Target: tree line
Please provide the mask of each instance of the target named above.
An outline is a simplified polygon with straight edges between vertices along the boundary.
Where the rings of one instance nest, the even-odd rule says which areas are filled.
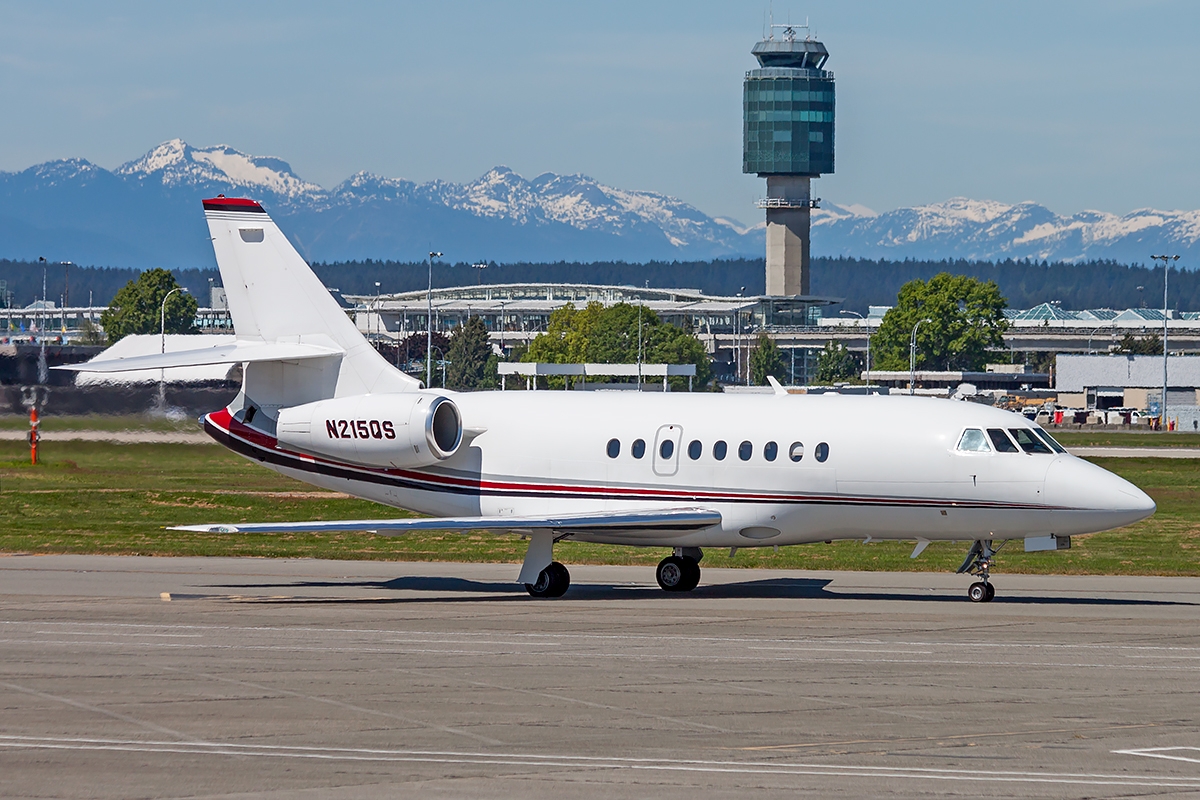
[[[892,261],[841,258],[813,258],[811,286],[814,294],[848,299],[844,307],[865,314],[869,305],[893,305],[901,286],[914,279],[927,280],[942,272],[996,282],[1013,308],[1025,308],[1056,300],[1069,309],[1098,308],[1161,307],[1163,270],[1109,261],[1058,263],[1027,261]],[[592,262],[490,264],[479,270],[466,263],[434,263],[434,286],[538,282],[588,283],[699,289],[710,295],[761,294],[764,290],[764,264],[762,259],[720,259],[708,261]],[[424,289],[429,276],[426,262],[366,261],[315,263],[314,269],[324,284],[344,294],[374,294],[376,281],[382,293]],[[57,303],[69,286],[70,304],[107,305],[125,284],[138,276],[139,270],[110,267],[85,267],[50,264],[46,268],[47,298]],[[0,260],[0,281],[7,282],[14,306],[26,306],[42,296],[42,266],[36,262]],[[1179,310],[1200,310],[1200,271],[1182,270],[1171,273],[1170,306]],[[210,268],[171,270],[176,279],[207,307],[209,279],[221,283],[217,270]]]
[[[1007,303],[995,282],[941,272],[927,281],[918,279],[906,282],[870,340],[877,370],[902,370],[910,364],[921,369],[977,371],[1004,349],[1003,335],[1009,324],[1003,313]],[[671,378],[672,388],[707,388],[713,376],[711,358],[693,330],[665,323],[645,306],[621,303],[608,307],[594,301],[581,308],[569,303],[551,313],[546,331],[536,336],[525,351],[505,354],[514,361],[560,363],[598,363],[695,364],[695,381]],[[119,290],[100,320],[110,345],[127,335],[153,333],[160,329],[173,333],[192,333],[197,304],[192,294],[182,292],[173,274],[161,268],[141,273]],[[459,390],[490,389],[497,385],[499,356],[492,346],[484,322],[475,315],[446,335],[436,334],[440,383],[430,377],[429,384]],[[818,359],[817,381],[824,383],[859,380],[860,360],[840,343],[829,341]],[[786,373],[783,354],[764,331],[748,357],[752,382],[761,385]],[[422,357],[429,358],[430,341],[418,333],[399,341],[381,345],[381,352],[399,367],[420,372]],[[1120,344],[1124,352],[1151,352],[1162,345],[1151,335],[1138,340],[1130,335]],[[564,379],[544,379],[550,387]]]

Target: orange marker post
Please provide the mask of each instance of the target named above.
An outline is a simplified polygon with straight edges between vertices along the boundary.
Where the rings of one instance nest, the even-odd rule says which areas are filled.
[[[31,451],[31,465],[38,465],[38,453],[40,438],[40,422],[38,412],[36,406],[31,408],[30,415],[30,430],[28,435]]]

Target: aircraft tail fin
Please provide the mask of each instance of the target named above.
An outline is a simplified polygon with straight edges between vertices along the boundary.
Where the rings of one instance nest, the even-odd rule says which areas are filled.
[[[415,391],[421,383],[392,366],[371,346],[259,203],[250,199],[218,197],[202,201],[237,338],[273,343],[298,343],[343,350],[341,360],[315,373],[316,364],[289,365],[282,363],[248,364],[244,392],[267,406],[291,405],[352,394]]]

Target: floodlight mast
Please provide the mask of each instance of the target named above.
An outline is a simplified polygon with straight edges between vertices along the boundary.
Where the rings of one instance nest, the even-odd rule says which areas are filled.
[[[441,257],[444,253],[433,251],[429,251],[429,276],[427,300],[427,357],[426,388],[431,387],[432,381],[432,262],[434,258]]]
[[[44,386],[48,380],[48,371],[46,359],[45,330],[46,319],[45,315],[46,307],[47,280],[46,276],[47,260],[43,257],[38,257],[43,269],[43,275],[42,300],[39,315],[38,331],[40,342],[40,346],[38,366],[38,383]]]
[[[916,336],[920,324],[931,321],[927,318],[921,318],[914,326],[910,341],[910,376],[909,395],[915,394],[915,377],[916,355]]]
[[[871,372],[871,339],[870,322],[869,317],[865,317],[860,313],[850,310],[843,309],[838,313],[844,315],[852,315],[864,321],[867,339],[866,348],[866,372],[867,394],[870,394]]]
[[[1167,424],[1166,410],[1168,385],[1168,289],[1169,268],[1172,261],[1179,261],[1180,255],[1151,255],[1152,260],[1162,260],[1164,267],[1164,293],[1163,316],[1163,386],[1160,404],[1159,427],[1161,431]]]

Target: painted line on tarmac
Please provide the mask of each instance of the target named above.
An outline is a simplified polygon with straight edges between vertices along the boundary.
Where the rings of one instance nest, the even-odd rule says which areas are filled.
[[[1160,658],[1159,653],[1192,653],[1200,655],[1200,646],[1172,645],[1121,645],[1104,642],[1089,643],[1033,642],[999,642],[987,639],[953,641],[945,640],[889,640],[874,638],[784,638],[693,636],[673,634],[621,634],[525,632],[498,630],[488,631],[449,631],[360,628],[206,625],[157,623],[121,623],[109,622],[0,620],[0,625],[25,626],[45,628],[76,628],[180,630],[239,634],[254,633],[282,633],[290,635],[312,633],[349,634],[359,636],[376,634],[403,638],[380,641],[403,643],[450,644],[462,639],[478,639],[484,637],[503,637],[473,644],[538,644],[537,639],[559,640],[572,639],[646,643],[659,647],[664,642],[731,644],[757,649],[773,649],[756,645],[792,646],[804,652],[812,645],[865,645],[877,648],[921,648],[936,647],[973,650],[983,647],[1058,651],[1091,650],[1113,651]],[[55,635],[80,635],[73,631],[55,630]]]
[[[725,733],[732,733],[728,729],[680,718],[655,714],[625,707],[599,703],[557,693],[528,689],[500,684],[469,679],[459,679],[464,683],[471,686],[495,689],[582,705],[586,707],[617,712],[621,714],[653,719],[679,726]],[[416,675],[427,678],[444,678],[445,676],[425,670],[410,668],[393,668],[396,672],[406,675]]]
[[[739,747],[730,749],[744,751],[780,751],[815,748],[871,744],[894,744],[910,742],[970,741],[987,738],[1027,736],[1086,732],[1091,733],[1160,727],[1159,723],[1144,723],[1138,724],[1095,727],[1080,727],[1053,729],[1032,729],[1028,730],[930,736],[878,738],[835,741],[823,741],[804,743]]]
[[[363,714],[379,716],[396,720],[401,722],[471,739],[489,745],[503,745],[502,741],[458,728],[432,723],[416,717],[401,715],[379,709],[367,708],[326,697],[307,694],[292,690],[201,672],[196,672],[168,667],[160,667],[164,670],[193,677],[243,686],[274,694],[280,694],[328,705]]]
[[[187,734],[128,715],[95,706],[78,700],[48,693],[9,682],[0,682],[1,687],[17,692],[58,703],[114,719],[133,724],[160,734],[166,734],[177,737],[182,740],[192,740]]]
[[[1174,747],[1140,748],[1111,751],[1115,754],[1119,754],[1186,762],[1200,764],[1200,747],[1182,746]],[[1184,751],[1190,755],[1183,755]]]
[[[1114,774],[899,767],[805,763],[616,758],[537,754],[308,747],[236,744],[216,742],[192,743],[184,742],[0,735],[0,748],[33,750],[104,751],[244,757],[304,759],[326,761],[466,764],[482,766],[570,768],[592,770],[681,772],[868,778],[890,778],[931,781],[972,781],[1142,788],[1153,787],[1200,789],[1200,780],[1167,775],[1120,775]]]
[[[581,657],[639,662],[674,663],[695,661],[737,663],[777,662],[785,663],[880,664],[901,664],[925,666],[968,666],[1126,670],[1165,672],[1195,672],[1200,670],[1200,660],[1188,659],[1192,663],[1169,664],[1149,664],[1132,660],[1121,662],[1095,662],[996,658],[983,656],[977,659],[927,657],[923,658],[853,658],[829,654],[823,659],[819,653],[808,658],[802,649],[790,655],[776,654],[717,655],[709,653],[606,652],[589,649],[531,650],[526,643],[506,643],[507,649],[466,649],[462,647],[408,647],[398,642],[389,647],[338,644],[320,645],[199,643],[1,638],[1,644],[51,646],[85,648],[109,647],[169,650],[304,653],[344,653],[396,655],[432,655],[452,657],[507,656],[537,656],[541,658],[576,659]]]

